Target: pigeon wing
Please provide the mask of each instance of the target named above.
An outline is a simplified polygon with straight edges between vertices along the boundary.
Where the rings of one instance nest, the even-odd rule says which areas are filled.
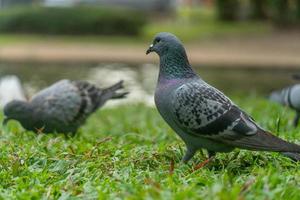
[[[54,123],[62,123],[67,125],[74,122],[74,120],[83,109],[88,103],[83,100],[81,95],[77,88],[68,80],[62,80],[47,88],[41,91],[36,95],[32,98],[31,103],[36,106],[37,113],[42,113],[41,118],[44,121],[50,121]]]
[[[257,128],[254,122],[249,118],[222,93],[208,84],[188,83],[183,85],[175,91],[175,97],[173,98],[172,105],[175,116],[175,120],[178,125],[189,133],[194,135],[213,138],[230,138],[232,139],[254,134]]]
[[[175,123],[189,134],[200,137],[204,137],[236,147],[254,150],[276,151],[291,152],[300,152],[300,146],[285,141],[260,128],[253,120],[253,119],[231,102],[231,100],[218,90],[206,84],[192,83],[187,83],[176,90],[172,105],[175,113]]]
[[[80,94],[81,98],[81,105],[79,110],[73,120],[78,122],[80,123],[84,122],[87,117],[98,108],[99,104],[99,98],[102,94],[102,90],[98,88],[94,85],[89,83],[90,82],[82,81],[73,81],[72,84],[76,87]]]

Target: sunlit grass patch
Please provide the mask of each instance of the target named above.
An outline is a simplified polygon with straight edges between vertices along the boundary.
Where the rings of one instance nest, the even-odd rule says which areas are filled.
[[[64,135],[44,134],[37,135],[26,131],[16,122],[11,121],[7,127],[1,127],[0,142],[0,198],[5,199],[117,199],[229,199],[299,199],[300,165],[277,153],[253,152],[239,149],[227,154],[218,154],[215,160],[203,168],[193,172],[193,166],[207,158],[205,151],[198,153],[187,166],[179,162],[185,151],[184,144],[165,123],[155,109],[141,104],[102,109],[91,117],[75,137],[65,137]],[[232,99],[253,116],[258,123],[286,139],[300,143],[300,128],[293,129],[292,124],[293,113],[289,110],[278,105],[272,104],[260,97],[240,96]],[[171,162],[174,161],[174,171],[170,174]],[[281,119],[278,126],[278,118]]]

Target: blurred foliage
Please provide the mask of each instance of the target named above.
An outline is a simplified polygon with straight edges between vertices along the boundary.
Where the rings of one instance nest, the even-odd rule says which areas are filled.
[[[170,15],[160,15],[154,12],[150,15],[140,12],[132,10],[116,8],[90,7],[81,7],[43,8],[39,7],[25,8],[13,8],[1,11],[0,16],[0,43],[15,40],[20,40],[18,35],[14,38],[11,33],[32,33],[37,34],[51,35],[67,35],[67,37],[63,36],[56,36],[58,40],[69,40],[69,35],[79,35],[78,39],[75,36],[73,40],[92,41],[108,41],[108,43],[118,43],[123,41],[128,41],[128,43],[136,43],[151,40],[156,33],[164,31],[171,32],[186,41],[192,41],[201,38],[245,35],[262,34],[269,33],[273,27],[280,27],[285,26],[296,27],[300,25],[300,0],[215,0],[215,7],[196,6],[190,7],[180,6],[175,12]],[[130,37],[139,35],[141,37]],[[32,41],[30,37],[26,36],[24,40],[28,37]]]
[[[266,9],[265,9],[267,5],[267,0],[251,0],[251,9],[250,7],[251,11],[250,18],[252,19],[259,20],[263,20],[267,18],[267,16]]]
[[[226,36],[230,35],[232,36],[252,34],[258,34],[267,33],[271,30],[271,26],[270,26],[264,22],[258,21],[249,21],[251,20],[240,21],[234,20],[236,21],[229,20],[223,21],[218,19],[216,11],[214,8],[184,7],[178,9],[175,17],[168,19],[154,22],[147,25],[144,30],[144,34],[146,38],[152,38],[155,33],[159,32],[164,31],[173,33],[185,41],[189,41],[201,38],[215,37],[222,36]]]
[[[239,4],[238,0],[216,0],[216,7],[218,11],[217,14],[218,14],[218,18],[222,20],[227,20],[231,21],[236,19],[237,18],[237,14],[239,9]]]
[[[5,33],[28,33],[51,34],[61,34],[82,35],[86,34],[101,35],[138,35],[146,23],[146,17],[138,12],[136,11],[125,9],[90,7],[47,7],[25,7],[21,8],[14,8],[5,10],[0,13],[0,32]]]
[[[164,31],[173,33],[186,42],[215,37],[247,35],[251,35],[255,34],[257,35],[269,33],[271,30],[270,24],[260,21],[221,21],[216,18],[216,12],[214,8],[190,7],[181,7],[170,17],[165,16],[158,19],[156,15],[150,20],[148,15],[141,14],[140,18],[145,19],[146,23],[139,27],[140,29],[140,36],[131,37],[131,35],[121,35],[121,33],[117,36],[113,34],[101,35],[81,35],[77,34],[67,35],[58,35],[24,34],[12,34],[11,32],[7,33],[0,32],[0,44],[3,45],[26,43],[34,44],[35,43],[84,43],[118,45],[123,44],[129,45],[144,44],[150,41],[156,33]],[[0,25],[2,20],[0,19]]]
[[[299,8],[300,4],[299,6],[300,1],[296,0],[291,1],[285,0],[273,0],[271,6],[272,4],[274,10],[271,16],[272,21],[276,24],[281,26],[298,25],[300,24],[300,18],[297,17],[297,12],[300,12]]]
[[[299,26],[300,22],[300,0],[216,0],[216,9],[218,18],[222,21],[235,21],[246,20],[269,20],[276,25],[285,26],[293,25],[294,26]]]
[[[297,0],[296,9],[296,11],[297,19],[300,20],[300,0]]]

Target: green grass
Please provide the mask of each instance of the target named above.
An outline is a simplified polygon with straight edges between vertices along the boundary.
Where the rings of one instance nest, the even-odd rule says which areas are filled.
[[[206,159],[206,152],[199,152],[187,166],[179,162],[185,150],[183,143],[166,124],[161,118],[155,108],[150,108],[143,105],[129,105],[114,108],[104,109],[93,115],[74,138],[66,138],[62,135],[46,134],[37,135],[31,132],[25,132],[17,122],[10,122],[7,127],[1,127],[0,140],[0,199],[144,199],[218,199],[222,200],[243,199],[284,199],[295,200],[300,198],[299,188],[300,178],[300,165],[276,153],[254,152],[243,150],[236,150],[227,154],[218,154],[215,160],[208,165],[192,173],[193,166]],[[300,128],[293,129],[292,124],[293,113],[287,109],[268,102],[261,97],[247,97],[235,98],[236,102],[254,117],[260,125],[269,129],[285,139],[300,143]],[[176,163],[173,174],[169,173],[172,160]]]

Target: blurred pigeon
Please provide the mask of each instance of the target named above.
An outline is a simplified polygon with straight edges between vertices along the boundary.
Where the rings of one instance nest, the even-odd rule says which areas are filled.
[[[94,85],[84,81],[62,80],[41,91],[33,97],[30,102],[20,101],[12,101],[5,106],[4,111],[6,118],[3,123],[6,124],[8,120],[13,119],[19,121],[25,129],[31,130],[35,132],[51,133],[55,132],[64,133],[71,133],[75,134],[77,130],[85,121],[87,117],[103,105],[107,100],[123,98],[126,96],[126,92],[118,93],[117,90],[123,88],[123,80],[110,87],[104,89],[98,88]]]
[[[155,94],[155,102],[159,112],[165,120],[182,139],[185,143],[187,147],[186,153],[182,160],[185,163],[189,161],[200,148],[208,149],[209,159],[218,152],[231,152],[235,147],[239,148],[251,150],[280,152],[294,160],[300,160],[300,146],[285,141],[277,137],[266,131],[257,125],[252,118],[243,111],[221,92],[207,83],[194,73],[190,65],[183,45],[177,37],[169,33],[158,33],[146,53],[155,52],[160,56],[160,69],[157,86]]]
[[[296,111],[296,115],[293,123],[295,127],[297,126],[299,121],[300,115],[300,84],[296,84],[282,89],[280,90],[274,91],[270,94],[269,98],[271,101],[279,103],[285,106],[287,106]]]
[[[1,78],[0,83],[0,107],[2,108],[9,102],[13,100],[26,100],[22,85],[18,77],[13,75],[8,75],[10,76],[5,76]]]

